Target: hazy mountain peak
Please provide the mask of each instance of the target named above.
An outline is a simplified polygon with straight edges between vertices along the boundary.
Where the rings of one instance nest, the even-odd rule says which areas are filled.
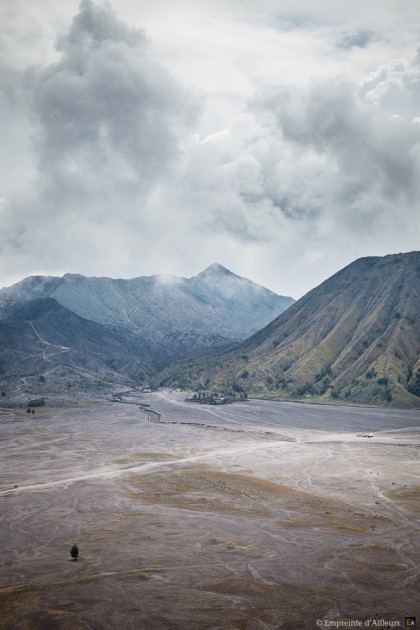
[[[213,263],[201,272],[194,277],[215,276],[234,276],[239,277],[225,267],[218,263]]]
[[[63,275],[63,280],[71,280],[84,279],[87,277],[80,274],[74,273],[67,273]]]
[[[39,277],[35,280],[28,278],[6,289],[0,290],[0,317],[6,303],[53,297],[63,306],[84,318],[105,324],[122,325],[137,331],[144,330],[169,333],[174,330],[203,335],[218,335],[230,340],[244,339],[271,321],[293,303],[293,299],[280,296],[246,279],[234,274],[220,264],[214,263],[198,275],[188,279],[166,274],[124,280],[102,277],[86,277],[79,274],[66,273],[62,278]]]
[[[26,278],[15,284],[10,287],[4,287],[0,291],[4,297],[10,297],[12,300],[23,301],[27,300],[29,295],[30,299],[34,299],[47,297],[59,286],[62,281],[62,277],[52,276],[33,275]]]
[[[379,257],[364,257],[353,262],[304,296],[268,325],[228,354],[216,358],[212,367],[200,371],[201,382],[207,379],[214,386],[236,381],[250,392],[259,396],[299,399],[312,399],[327,402],[343,401],[361,404],[384,404],[394,406],[420,406],[420,340],[419,336],[420,290],[420,251]],[[190,379],[193,372],[189,365]]]
[[[169,273],[160,273],[162,274],[157,274],[152,276],[152,278],[156,283],[164,286],[168,286],[175,285],[181,283],[183,279],[179,277]]]

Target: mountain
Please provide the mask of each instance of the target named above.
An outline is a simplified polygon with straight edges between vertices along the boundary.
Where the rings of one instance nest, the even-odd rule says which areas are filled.
[[[80,317],[62,306],[55,299],[47,298],[27,302],[8,307],[8,319],[0,321],[0,373],[12,377],[43,373],[54,373],[58,367],[67,369],[67,374],[75,374],[91,380],[93,374],[101,374],[116,375],[142,372],[145,378],[156,370],[156,366],[147,346],[138,338],[125,330],[112,329]]]
[[[0,316],[4,317],[8,304],[39,299],[52,298],[81,317],[100,323],[127,327],[153,339],[157,336],[187,333],[184,342],[192,335],[192,344],[189,349],[193,348],[195,338],[204,346],[214,336],[218,343],[244,339],[270,322],[294,302],[292,298],[280,296],[246,279],[236,275],[220,265],[214,263],[204,271],[189,279],[168,275],[158,275],[127,280],[106,278],[90,278],[74,274],[67,274],[60,278],[40,276],[30,277],[12,286],[0,290]],[[200,341],[201,335],[206,337]]]
[[[160,375],[160,382],[183,382],[187,385],[214,387],[232,387],[238,391],[242,389],[258,397],[282,398],[325,402],[344,401],[350,403],[420,407],[420,251],[404,254],[363,258],[354,262],[305,295],[271,323],[232,350],[221,354],[211,361],[205,360],[179,364],[171,367]]]

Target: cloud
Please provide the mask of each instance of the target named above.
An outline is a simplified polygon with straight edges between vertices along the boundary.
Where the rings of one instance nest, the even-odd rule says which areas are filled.
[[[420,92],[420,46],[414,60],[397,59],[382,65],[366,77],[361,86],[361,93],[367,103],[374,105],[379,109],[411,120],[419,114]]]
[[[25,98],[31,105],[30,115],[33,126],[33,153],[36,159],[36,171],[23,191],[14,191],[4,218],[10,229],[6,242],[2,239],[3,248],[20,248],[22,257],[31,250],[37,250],[40,262],[59,255],[58,248],[70,250],[75,241],[84,250],[83,235],[89,232],[93,241],[101,236],[101,229],[107,222],[123,224],[138,230],[148,221],[142,216],[148,194],[180,154],[180,142],[198,115],[198,101],[171,77],[167,70],[149,56],[147,39],[143,31],[130,27],[118,18],[109,4],[96,5],[90,0],[83,0],[68,32],[57,40],[58,61],[45,67],[34,67],[25,74]]]
[[[69,4],[62,10],[49,0],[37,0],[28,13],[22,12],[21,0],[16,0],[14,26],[9,23],[0,72],[2,76],[0,163],[4,177],[0,206],[0,265],[4,284],[29,274],[74,272],[125,277],[163,272],[191,276],[215,261],[270,288],[296,297],[358,256],[414,249],[419,219],[420,114],[419,109],[419,53],[413,55],[413,4],[391,1],[374,10],[356,2],[351,13],[333,0],[276,3],[266,0],[258,5],[220,0],[216,3],[170,3],[160,0],[147,7],[120,0],[114,4],[129,21],[120,19],[110,5],[84,0],[77,10]],[[35,62],[27,67],[32,49]]]
[[[338,267],[361,255],[381,254],[401,249],[400,242],[414,250],[420,226],[420,184],[418,176],[420,165],[420,126],[404,113],[413,89],[413,78],[416,74],[417,57],[403,65],[405,76],[400,80],[401,92],[391,112],[386,103],[370,101],[365,80],[360,84],[347,78],[338,77],[314,83],[304,88],[284,86],[261,93],[249,106],[248,113],[239,115],[228,128],[190,146],[178,173],[177,195],[170,198],[175,207],[183,209],[183,217],[189,216],[187,229],[196,234],[202,232],[201,243],[210,242],[209,234],[242,252],[243,258],[252,261],[250,267],[264,268],[265,277],[274,278],[279,261],[285,269],[292,259],[296,276],[309,274],[315,260],[318,269],[325,268],[335,259]],[[187,209],[200,208],[200,214]]]
[[[358,31],[350,33],[345,33],[340,39],[337,46],[344,48],[366,48],[368,44],[372,41],[372,33],[365,31]]]
[[[394,80],[381,69],[360,87],[351,81],[338,79],[319,83],[304,90],[283,88],[262,97],[256,106],[278,142],[291,146],[299,154],[302,165],[302,186],[306,187],[308,180],[303,161],[318,165],[320,187],[310,180],[310,190],[317,191],[315,198],[320,218],[328,215],[331,222],[331,233],[342,221],[348,230],[360,233],[378,230],[380,238],[381,230],[394,224],[396,216],[405,215],[402,223],[407,226],[418,217],[419,170],[420,130],[410,117],[403,117],[412,93],[418,87],[413,79],[417,74],[416,60],[406,66],[405,79],[400,80],[400,96],[394,99],[392,114],[402,112],[402,116],[392,116],[387,103],[379,97],[372,103],[372,90],[366,90],[367,83],[379,85],[372,77],[380,74],[383,84],[388,76],[388,86]],[[300,195],[301,211],[304,216],[309,203]],[[399,76],[404,68],[399,64]],[[281,178],[279,177],[279,188],[281,193]]]
[[[61,54],[61,60],[40,72],[34,71],[31,77],[36,107],[35,111],[41,126],[38,138],[38,152],[41,170],[50,176],[49,184],[56,185],[61,198],[64,191],[78,191],[77,200],[91,194],[93,189],[122,188],[138,192],[147,191],[179,152],[179,141],[196,115],[195,104],[189,94],[172,79],[167,71],[148,57],[146,35],[140,30],[131,28],[117,18],[109,5],[95,5],[89,0],[82,1],[69,33],[58,40],[57,49]]]

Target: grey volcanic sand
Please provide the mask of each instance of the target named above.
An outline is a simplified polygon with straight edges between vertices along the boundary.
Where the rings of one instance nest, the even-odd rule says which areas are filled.
[[[29,417],[25,411],[1,410],[1,551],[0,628],[27,629],[275,629],[317,628],[316,620],[359,620],[363,622],[386,620],[404,626],[405,615],[420,615],[419,546],[420,485],[419,472],[420,412],[252,401],[213,407],[186,403],[179,391],[148,394],[128,393],[124,400],[132,404],[106,402],[63,407],[48,405]],[[77,562],[70,560],[70,547],[77,542],[81,553]],[[160,419],[138,403],[147,403],[161,415]],[[357,437],[357,432],[372,431],[374,438]]]

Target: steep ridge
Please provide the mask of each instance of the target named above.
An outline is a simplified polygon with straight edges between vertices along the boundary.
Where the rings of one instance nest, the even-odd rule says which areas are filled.
[[[241,388],[256,396],[309,400],[323,402],[340,402],[402,406],[420,406],[420,251],[381,257],[370,257],[357,260],[308,293],[266,327],[229,352],[222,354],[210,362],[203,361],[188,365],[189,383],[185,382],[185,364],[171,367],[161,376],[161,380],[169,382],[182,379],[186,384]]]
[[[114,374],[127,374],[141,370],[146,377],[157,368],[147,346],[141,339],[124,330],[112,329],[82,318],[65,308],[52,298],[47,298],[9,306],[7,310],[8,319],[0,321],[0,373],[10,376],[20,376],[54,370],[58,366],[66,366],[78,370],[86,370],[91,374],[109,373]]]
[[[153,333],[166,334],[185,332],[197,335],[216,336],[219,346],[221,338],[225,342],[244,339],[270,322],[293,303],[294,299],[280,296],[244,278],[239,277],[220,265],[214,264],[196,276],[188,279],[167,275],[140,277],[129,280],[105,278],[89,278],[75,274],[66,274],[61,278],[37,276],[28,278],[10,287],[0,290],[0,314],[5,312],[7,304],[48,297],[54,298],[63,306],[82,317],[99,323],[123,326],[139,331],[147,331],[153,338]]]
[[[3,308],[6,319],[0,320],[0,376],[4,386],[16,385],[23,378],[28,391],[38,391],[47,374],[49,389],[62,389],[64,382],[66,387],[73,386],[84,389],[91,389],[94,383],[122,383],[133,385],[147,385],[154,374],[181,356],[193,356],[198,352],[210,354],[227,341],[223,338],[213,335],[202,335],[192,332],[149,333],[144,334],[122,327],[100,324],[84,319],[62,306],[53,297],[11,304]]]

